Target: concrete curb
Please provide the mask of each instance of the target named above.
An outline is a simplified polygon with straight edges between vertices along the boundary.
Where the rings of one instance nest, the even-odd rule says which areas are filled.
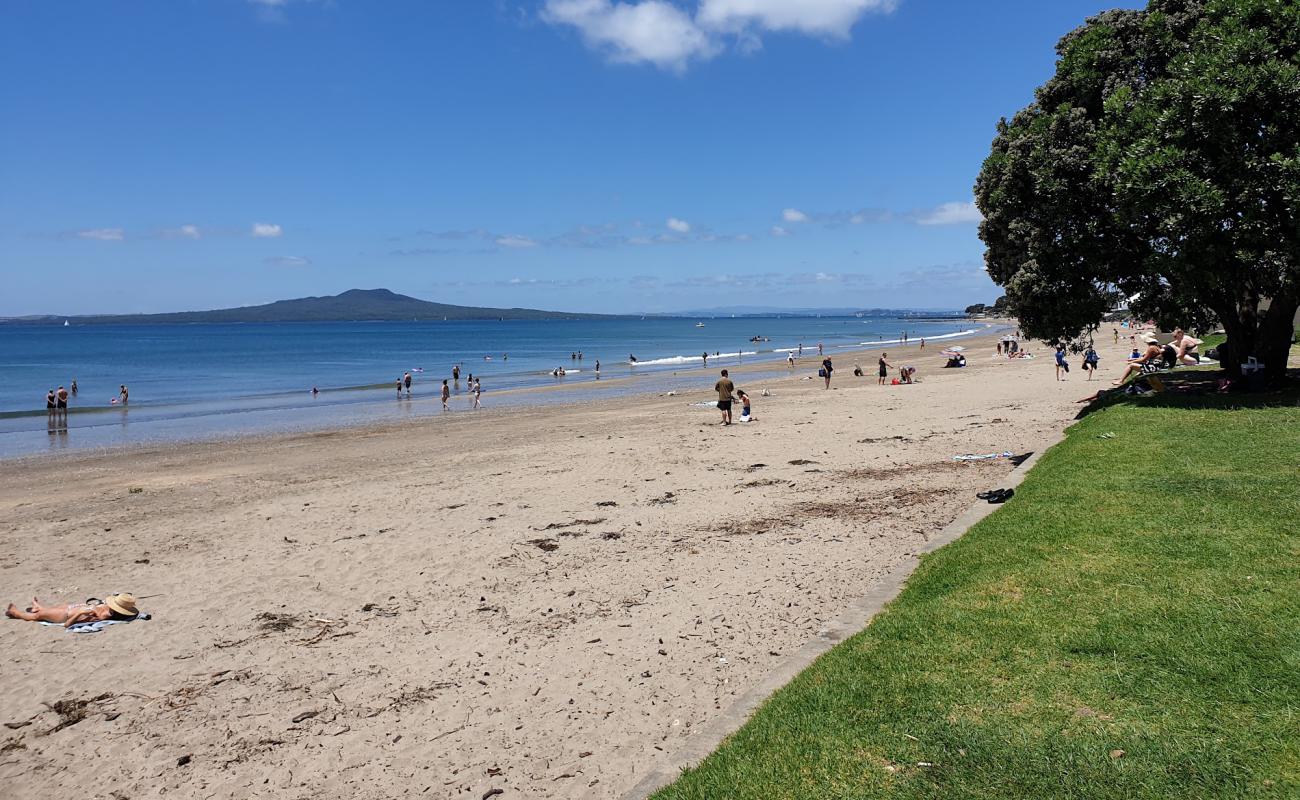
[[[682,771],[699,763],[719,746],[725,738],[743,726],[762,703],[840,641],[862,631],[882,608],[900,594],[907,579],[920,563],[918,556],[938,549],[956,540],[977,523],[1001,507],[980,501],[971,506],[922,546],[918,552],[898,564],[873,585],[867,594],[855,602],[842,614],[741,696],[718,716],[693,732],[686,743],[665,762],[644,775],[632,789],[622,795],[623,800],[643,800],[674,781]],[[1032,455],[1010,473],[1000,484],[1003,488],[1018,486],[1043,453],[1066,438],[1063,430],[1049,444]]]

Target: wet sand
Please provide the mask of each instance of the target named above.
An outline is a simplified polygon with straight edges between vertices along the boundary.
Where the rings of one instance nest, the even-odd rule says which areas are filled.
[[[757,422],[721,427],[717,412],[688,405],[711,399],[716,370],[694,369],[696,392],[669,397],[599,396],[584,404],[454,414],[397,425],[7,462],[0,483],[0,580],[10,600],[75,600],[132,590],[155,618],[82,636],[18,621],[0,621],[6,663],[0,703],[0,777],[14,797],[475,797],[500,787],[503,797],[615,797],[751,685],[1010,470],[1006,459],[957,464],[953,454],[1037,450],[1078,413],[1076,402],[1120,373],[1122,347],[1101,346],[1104,373],[1089,384],[1077,368],[1067,383],[1054,381],[1050,349],[1035,344],[1033,361],[992,360],[992,338],[966,340],[969,368],[945,371],[937,346],[890,348],[891,361],[918,365],[920,385],[876,386],[874,353],[838,355],[833,391],[824,391],[811,355],[788,377],[735,382],[753,395]],[[850,376],[856,360],[868,377]]]

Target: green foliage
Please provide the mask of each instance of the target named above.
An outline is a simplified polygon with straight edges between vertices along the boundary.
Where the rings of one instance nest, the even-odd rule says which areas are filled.
[[[1291,318],[1300,302],[1300,3],[1277,0],[1153,0],[1146,11],[1113,11],[1098,15],[1060,41],[1056,74],[1037,91],[1035,103],[1002,122],[975,187],[989,274],[1007,289],[1012,307],[1029,334],[1046,339],[1069,339],[1096,325],[1110,307],[1131,296],[1133,312],[1171,327],[1205,328],[1216,318],[1226,327],[1238,353],[1259,355],[1275,375],[1283,369]],[[1264,299],[1273,301],[1267,313],[1257,310]]]
[[[1009,503],[954,543],[925,558],[902,594],[865,631],[837,646],[770,699],[741,730],[654,800],[935,800],[955,798],[1061,798],[1083,800],[1164,800],[1168,798],[1292,798],[1300,796],[1300,506],[1295,471],[1300,445],[1300,405],[1292,392],[1263,397],[1254,408],[1232,408],[1230,397],[1169,398],[1112,406],[1087,417],[1035,467]]]

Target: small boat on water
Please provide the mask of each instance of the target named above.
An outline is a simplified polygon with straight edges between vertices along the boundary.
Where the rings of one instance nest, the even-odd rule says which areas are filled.
[[[702,322],[697,322],[695,326],[697,328],[704,328],[705,324]]]

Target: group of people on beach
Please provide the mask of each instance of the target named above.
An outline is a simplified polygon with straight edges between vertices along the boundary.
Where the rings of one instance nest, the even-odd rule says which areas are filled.
[[[738,402],[742,403],[741,421],[746,422],[754,421],[756,418],[752,416],[752,401],[746,392],[736,388],[734,382],[730,379],[728,369],[723,369],[720,373],[720,378],[715,385],[714,389],[718,396],[717,407],[721,413],[721,425],[731,425],[733,420],[732,413],[733,403]]]

